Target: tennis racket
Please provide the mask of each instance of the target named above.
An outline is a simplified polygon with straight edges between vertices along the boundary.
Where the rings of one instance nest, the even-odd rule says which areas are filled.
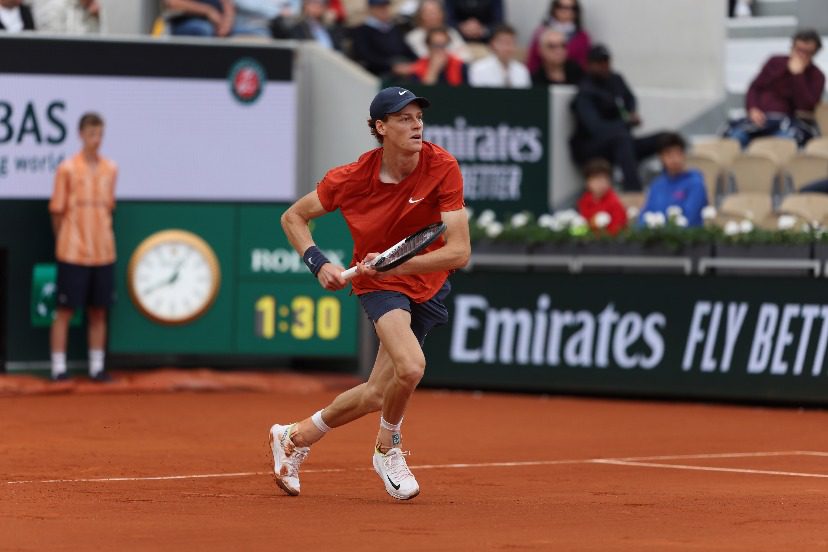
[[[427,247],[446,231],[445,223],[439,222],[430,225],[407,237],[383,252],[365,265],[373,268],[379,272],[385,272],[409,260]],[[341,276],[346,280],[353,278],[357,272],[358,267],[354,266],[342,272]]]

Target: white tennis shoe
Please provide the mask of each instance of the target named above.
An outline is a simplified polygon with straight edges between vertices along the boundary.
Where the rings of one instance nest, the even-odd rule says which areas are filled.
[[[375,449],[373,457],[373,465],[376,472],[383,481],[386,491],[393,497],[400,500],[407,500],[416,497],[420,491],[418,483],[408,467],[405,458],[409,453],[397,448],[393,448],[384,454]]]
[[[292,425],[282,425],[276,424],[271,427],[269,434],[269,441],[274,463],[273,474],[276,484],[289,495],[296,496],[300,494],[299,468],[309,453],[309,447],[295,447],[289,436]]]

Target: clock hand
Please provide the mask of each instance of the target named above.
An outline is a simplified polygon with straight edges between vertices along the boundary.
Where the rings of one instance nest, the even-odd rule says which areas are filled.
[[[166,286],[171,285],[177,281],[180,271],[187,258],[189,254],[179,261],[176,266],[173,273],[169,278],[158,283],[146,289],[144,292],[147,295],[161,288]]]

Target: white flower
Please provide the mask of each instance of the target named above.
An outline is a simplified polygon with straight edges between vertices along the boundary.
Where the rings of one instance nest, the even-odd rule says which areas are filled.
[[[523,212],[513,215],[510,222],[512,227],[517,228],[523,227],[528,223],[530,218],[529,215]]]
[[[587,220],[577,213],[571,220],[568,226],[573,229],[577,229],[586,228],[588,224]]]
[[[683,211],[681,207],[676,205],[668,207],[666,212],[669,219],[673,219],[683,215]]]
[[[544,228],[553,229],[553,225],[555,224],[556,220],[554,216],[550,214],[546,213],[541,215],[538,219],[538,225]]]
[[[701,215],[704,220],[707,221],[714,219],[717,215],[717,210],[713,205],[709,205],[702,208]]]
[[[687,218],[683,215],[680,215],[676,217],[674,221],[673,221],[675,225],[682,228],[686,228],[689,224],[689,222]]]
[[[580,215],[576,211],[571,209],[568,209],[555,214],[556,216],[564,226],[568,225],[572,220]]]
[[[478,226],[483,227],[487,227],[491,223],[496,221],[496,215],[492,210],[488,209],[482,212],[479,217],[477,221]]]
[[[600,210],[593,218],[593,222],[596,227],[602,229],[607,227],[611,223],[612,219],[610,215],[606,212]]]
[[[633,205],[627,208],[626,212],[628,220],[633,220],[637,218],[640,213],[640,209]]]
[[[732,236],[736,235],[740,233],[740,225],[738,222],[731,220],[726,223],[723,230],[724,230],[725,235]]]
[[[779,230],[788,230],[793,229],[796,224],[796,217],[789,215],[781,215],[777,221],[777,225]]]
[[[754,229],[754,224],[750,220],[744,219],[739,224],[739,229],[741,233],[746,234],[752,232]]]
[[[645,212],[643,216],[645,224],[648,228],[656,228],[664,226],[666,222],[666,218],[664,214],[660,212]]]
[[[487,237],[491,238],[495,238],[501,234],[503,230],[503,226],[500,222],[493,221],[486,225],[485,230]]]

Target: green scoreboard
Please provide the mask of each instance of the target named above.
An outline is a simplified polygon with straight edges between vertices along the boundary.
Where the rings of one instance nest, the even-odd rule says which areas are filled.
[[[328,292],[315,281],[284,235],[279,220],[287,205],[213,204],[182,204],[131,202],[119,204],[115,224],[118,249],[117,282],[120,298],[112,312],[110,350],[125,354],[184,354],[261,355],[314,357],[351,356],[357,353],[358,299],[346,291]],[[346,224],[337,212],[312,221],[312,231],[316,242],[331,261],[347,267],[353,247]]]

